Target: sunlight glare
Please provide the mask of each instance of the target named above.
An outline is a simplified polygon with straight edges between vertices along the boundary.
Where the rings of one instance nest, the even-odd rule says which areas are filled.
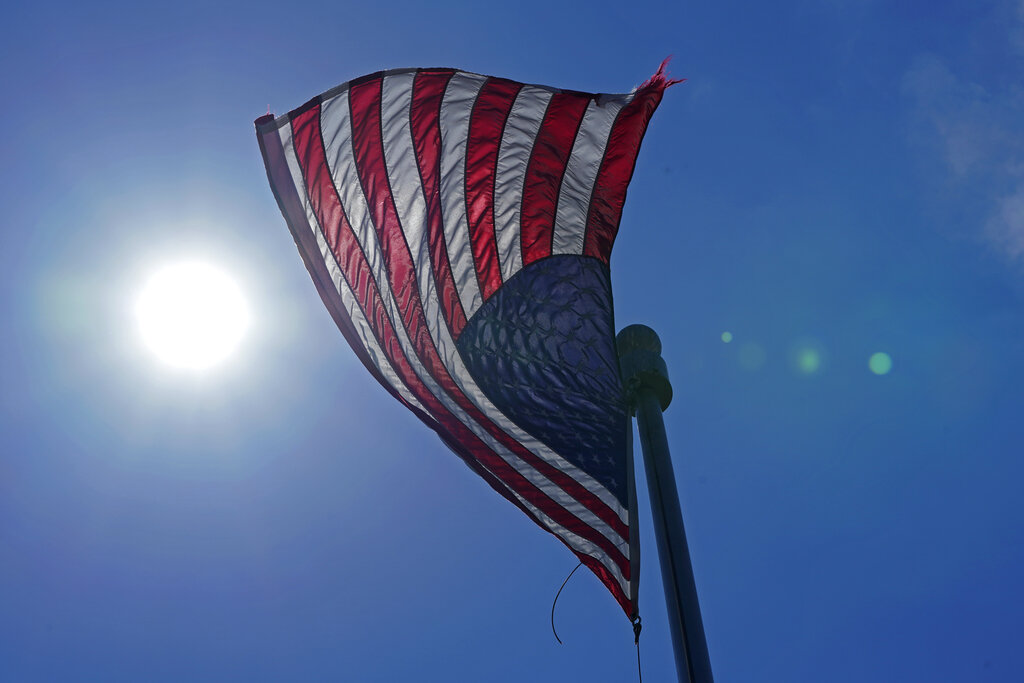
[[[148,347],[165,363],[179,368],[204,369],[222,361],[235,350],[248,326],[248,311],[241,292],[235,283],[221,271],[205,263],[185,262],[166,267],[151,277],[137,301],[136,314],[142,335]]]

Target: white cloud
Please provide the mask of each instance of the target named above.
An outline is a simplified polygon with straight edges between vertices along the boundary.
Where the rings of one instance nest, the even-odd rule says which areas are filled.
[[[983,83],[981,78],[972,79],[954,71],[947,61],[935,55],[921,55],[912,65],[903,78],[903,94],[911,104],[916,138],[926,143],[940,157],[946,178],[958,194],[988,208],[978,218],[972,230],[1011,260],[1024,266],[1024,88],[1015,80],[1009,83],[994,78]],[[1012,11],[1005,14],[1015,19],[1005,26],[1006,54],[1008,60],[1020,61],[1015,52],[1024,53],[1024,0],[1015,0]]]
[[[1021,183],[1015,192],[999,199],[997,209],[990,219],[987,225],[986,235],[1012,259],[1019,263],[1024,263],[1024,183]]]
[[[944,62],[934,55],[926,55],[917,59],[904,78],[903,90],[914,102],[918,116],[942,146],[945,163],[954,174],[961,176],[991,171],[993,163],[1010,171],[1021,170],[1024,153],[1024,94],[1017,88],[993,88],[961,78],[954,74]]]

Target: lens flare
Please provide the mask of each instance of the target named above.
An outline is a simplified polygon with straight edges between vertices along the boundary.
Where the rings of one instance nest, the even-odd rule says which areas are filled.
[[[870,371],[877,375],[883,375],[887,374],[891,371],[893,363],[889,354],[882,352],[876,352],[870,356],[868,364]]]
[[[798,353],[797,360],[797,366],[800,371],[806,374],[810,374],[815,372],[820,368],[821,362],[820,354],[815,349],[803,349]]]
[[[825,365],[826,356],[824,348],[819,340],[811,338],[804,338],[795,342],[792,346],[790,352],[790,359],[791,367],[799,374],[810,376],[819,373]]]

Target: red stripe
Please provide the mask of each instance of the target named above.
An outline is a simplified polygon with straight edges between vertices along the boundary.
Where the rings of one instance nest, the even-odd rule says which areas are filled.
[[[384,376],[381,369],[371,357],[353,322],[345,304],[336,288],[319,248],[314,231],[286,160],[282,142],[276,127],[268,130],[259,129],[259,142],[273,191],[303,260],[326,307],[353,351],[375,379],[393,396],[421,419],[428,420],[422,409],[409,402]]]
[[[352,120],[354,155],[357,169],[377,235],[388,276],[402,319],[418,358],[438,384],[474,421],[483,427],[506,448],[520,457],[602,519],[620,536],[628,539],[628,528],[606,504],[571,477],[538,457],[488,419],[462,392],[451,377],[433,342],[425,316],[416,281],[416,269],[395,208],[386,169],[380,119],[382,80],[376,79],[352,86],[349,95]],[[591,533],[577,533],[603,547],[610,554],[618,551],[608,538],[587,526]]]
[[[494,190],[498,155],[505,123],[522,84],[503,79],[489,78],[480,91],[472,111],[467,144],[465,172],[465,191],[469,229],[479,285],[485,302],[501,285],[502,279],[494,225]]]
[[[317,105],[292,119],[293,140],[298,160],[302,170],[309,198],[323,233],[341,270],[348,279],[360,307],[376,332],[388,324],[383,304],[366,263],[359,244],[351,228],[339,199],[326,162],[320,126],[321,107]],[[402,353],[394,335],[384,336],[377,334],[377,338],[388,357],[393,359]]]
[[[452,274],[443,230],[442,205],[440,195],[440,168],[441,148],[439,115],[440,107],[446,87],[454,72],[450,71],[421,71],[415,76],[410,113],[410,122],[416,158],[426,202],[428,243],[434,274],[438,284],[439,299],[453,337],[457,339],[466,324],[466,318]]]
[[[572,552],[590,569],[609,590],[626,613],[629,618],[632,619],[635,611],[634,607],[618,582],[618,581],[600,561],[590,556],[574,551]],[[631,576],[627,570],[624,574],[624,579],[628,582]]]
[[[521,215],[521,240],[523,266],[550,255],[554,223],[561,184],[577,132],[591,98],[573,93],[556,93],[552,97],[534,144],[524,181]]]
[[[612,129],[592,195],[586,230],[583,255],[597,258],[608,264],[613,243],[618,230],[627,188],[633,173],[640,145],[650,119],[661,100],[665,86],[663,82],[654,82],[639,89],[633,100],[621,110]]]
[[[496,454],[459,420],[449,413],[419,380],[401,349],[384,307],[370,268],[342,208],[327,166],[319,122],[319,105],[297,116],[292,123],[296,149],[312,206],[325,235],[331,235],[333,253],[350,284],[377,338],[399,376],[413,394],[457,441],[466,445],[468,451],[520,495],[567,530],[600,546],[621,567],[629,566],[625,556],[604,536],[559,505]],[[442,365],[440,374],[437,367],[441,362],[424,327],[409,332],[414,344],[419,344],[418,353],[426,353],[425,363],[443,383],[465,409],[468,400],[454,388]],[[385,225],[392,224],[389,214],[394,212],[393,202],[376,193],[368,192],[375,214]],[[404,312],[422,320],[422,312],[418,306],[418,295],[414,289],[405,288]],[[362,132],[380,142],[379,115],[380,82],[376,81],[377,127]],[[404,242],[400,232],[394,234],[393,225],[388,249],[393,257],[395,251],[411,260],[407,249],[397,249],[396,237]],[[363,182],[386,182],[386,176],[381,176],[377,169],[361,172],[366,178]],[[403,290],[393,282],[397,271],[389,266],[389,273],[395,293]],[[478,421],[492,429],[497,429],[477,413]],[[357,153],[368,145],[354,141]],[[383,243],[389,233],[380,234]],[[379,207],[380,203],[392,205]]]

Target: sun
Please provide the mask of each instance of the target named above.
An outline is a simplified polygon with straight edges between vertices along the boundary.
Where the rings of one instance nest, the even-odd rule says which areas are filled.
[[[226,359],[238,346],[248,326],[249,318],[246,303],[237,284],[221,270],[203,262],[184,262],[165,267],[150,278],[138,298],[135,310],[143,340],[156,356],[171,366],[196,370],[208,368]]]

